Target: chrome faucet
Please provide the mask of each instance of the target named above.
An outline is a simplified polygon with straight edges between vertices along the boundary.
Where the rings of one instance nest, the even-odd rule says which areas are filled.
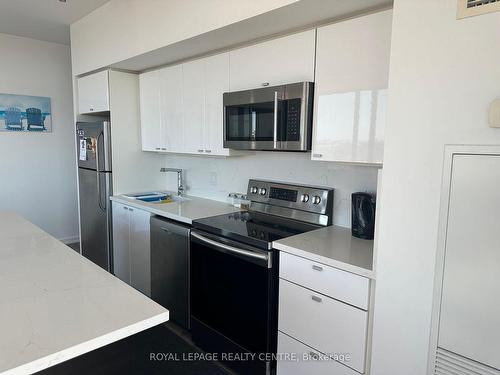
[[[178,190],[177,192],[178,196],[182,196],[182,195],[184,191],[183,181],[182,175],[183,171],[182,169],[170,168],[162,168],[161,167],[160,172],[173,172],[177,173],[178,182],[177,180],[178,186]]]

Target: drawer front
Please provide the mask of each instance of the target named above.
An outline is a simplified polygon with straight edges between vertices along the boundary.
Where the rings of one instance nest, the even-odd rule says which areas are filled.
[[[325,296],[284,280],[280,278],[279,287],[279,330],[293,337],[319,351],[328,355],[349,355],[346,365],[362,373],[364,372],[367,335],[368,312],[362,310]]]
[[[280,252],[280,277],[311,289],[323,294],[368,311],[369,295],[369,285],[370,281],[368,278],[361,276],[303,258],[289,254],[285,252]]]
[[[286,335],[278,331],[278,353],[281,353],[281,357],[277,364],[277,375],[360,375],[357,372],[334,360],[326,358],[321,353]],[[291,356],[288,358],[285,356]]]

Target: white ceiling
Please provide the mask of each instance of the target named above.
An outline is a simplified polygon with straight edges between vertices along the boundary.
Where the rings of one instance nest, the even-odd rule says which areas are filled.
[[[0,33],[3,33],[26,37],[53,42],[66,44],[70,44],[70,38],[69,25],[79,19],[83,17],[110,0],[69,0],[65,3],[55,0],[0,0]]]

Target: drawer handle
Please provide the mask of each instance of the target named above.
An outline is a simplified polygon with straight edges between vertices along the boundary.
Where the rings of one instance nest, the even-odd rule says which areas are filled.
[[[312,269],[316,271],[323,271],[323,267],[321,267],[316,265],[312,265]]]
[[[314,301],[319,303],[322,302],[322,298],[313,295],[312,297],[311,295],[311,299]]]
[[[164,227],[160,227],[161,230],[167,233],[170,233],[170,230]]]

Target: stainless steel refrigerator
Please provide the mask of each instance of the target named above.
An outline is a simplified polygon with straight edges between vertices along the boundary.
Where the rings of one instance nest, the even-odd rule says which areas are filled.
[[[111,218],[111,210],[109,198],[112,194],[112,172],[110,126],[110,122],[78,122],[76,126],[77,131],[78,167],[80,211],[80,220],[82,255],[112,273]]]

